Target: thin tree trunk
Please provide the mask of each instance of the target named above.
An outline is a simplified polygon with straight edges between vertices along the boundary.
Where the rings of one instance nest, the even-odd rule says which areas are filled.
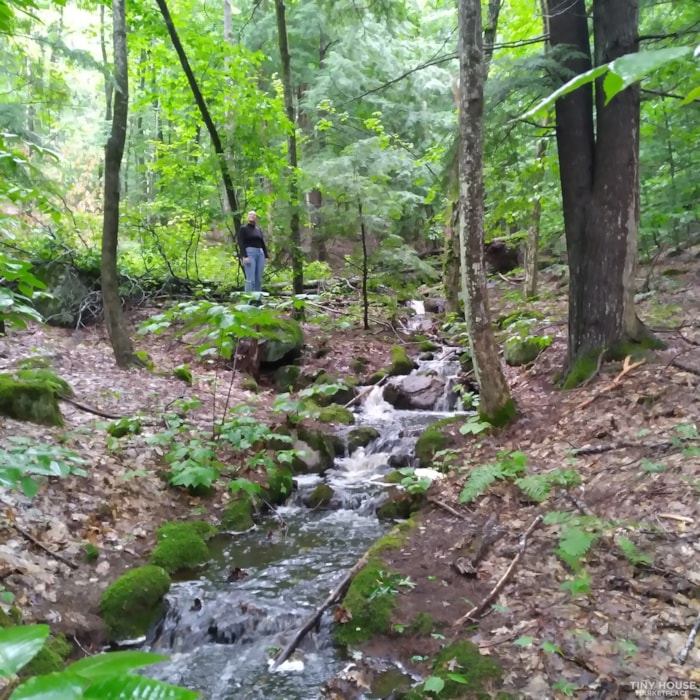
[[[109,69],[107,51],[105,32],[105,5],[100,3],[100,44],[103,66],[104,75],[105,107],[105,121],[109,122],[112,117],[113,82],[111,73]]]
[[[465,316],[468,328],[476,378],[480,388],[480,414],[486,419],[498,425],[508,422],[515,415],[515,407],[502,371],[490,317],[484,263],[483,147],[484,70],[481,22],[481,0],[459,0],[458,7],[459,34],[460,92],[459,126],[460,130],[459,177],[460,192],[459,208],[460,254],[465,305]]]
[[[368,292],[368,262],[367,239],[366,229],[363,214],[362,202],[358,194],[358,210],[360,222],[362,251],[362,287],[363,309],[363,324],[364,330],[369,330],[369,322],[368,311],[369,307]]]
[[[132,366],[143,366],[143,362],[135,355],[126,325],[119,294],[117,260],[120,194],[120,172],[125,143],[128,114],[128,73],[126,33],[125,0],[114,0],[112,4],[114,53],[114,77],[115,91],[111,133],[105,148],[104,195],[104,212],[102,237],[101,276],[102,295],[105,321],[117,364],[121,368]]]
[[[203,121],[206,126],[217,156],[226,195],[230,209],[233,213],[234,226],[235,230],[239,230],[241,223],[241,218],[233,183],[220,137],[212,119],[203,96],[195,78],[183,47],[173,23],[166,0],[156,0],[158,6],[164,19],[170,37],[181,64],[183,70],[186,76]]]
[[[290,236],[292,259],[293,289],[295,294],[303,294],[303,260],[301,242],[297,161],[296,124],[291,73],[291,61],[289,52],[284,0],[275,0],[279,47],[282,65],[282,78],[286,116],[289,122],[287,143],[288,147],[289,181],[289,197],[291,210],[290,223]]]

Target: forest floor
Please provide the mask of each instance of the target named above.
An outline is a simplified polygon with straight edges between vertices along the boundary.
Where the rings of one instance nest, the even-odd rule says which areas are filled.
[[[426,659],[436,654],[445,640],[467,639],[504,666],[503,688],[534,698],[564,697],[599,698],[634,697],[635,683],[688,683],[700,689],[700,645],[687,643],[700,616],[700,322],[700,274],[698,260],[689,254],[655,266],[648,293],[640,295],[640,316],[668,345],[625,373],[622,363],[604,364],[592,382],[564,393],[553,382],[564,363],[566,345],[565,290],[556,276],[545,277],[545,295],[528,307],[544,313],[542,324],[555,340],[530,367],[506,369],[519,417],[504,430],[472,436],[455,435],[463,457],[448,479],[435,484],[414,528],[400,549],[385,551],[387,565],[416,584],[397,595],[393,618],[396,634],[371,641],[366,650],[381,656],[398,654],[408,666],[429,675]],[[99,647],[102,630],[96,607],[104,587],[129,568],[143,563],[153,547],[155,529],[166,520],[207,517],[225,505],[224,493],[203,499],[169,487],[156,474],[161,467],[159,447],[110,446],[102,419],[64,403],[65,428],[49,428],[1,420],[0,447],[14,436],[73,449],[86,459],[88,476],[53,479],[31,500],[16,492],[3,491],[0,539],[0,581],[30,621],[46,621],[91,652]],[[103,326],[74,331],[37,326],[0,339],[0,371],[24,358],[42,356],[74,387],[77,400],[116,415],[152,414],[151,433],[163,428],[160,416],[179,398],[199,397],[202,405],[189,415],[206,430],[222,409],[230,383],[234,403],[250,403],[269,421],[273,389],[253,393],[242,388],[242,379],[215,362],[195,361],[191,347],[174,338],[139,337],[137,344],[152,358],[156,370],[117,370]],[[529,470],[539,474],[570,466],[580,474],[581,484],[567,494],[556,491],[543,503],[529,502],[511,482],[500,481],[472,504],[461,505],[458,496],[471,466],[499,461],[504,450],[524,452]],[[349,375],[350,360],[360,355],[371,359],[369,371],[388,365],[399,336],[382,325],[372,331],[315,329],[307,338],[306,365]],[[563,536],[560,524],[544,524],[536,518],[553,510],[587,518],[578,527],[595,535],[578,577],[555,552]],[[497,534],[472,578],[459,574],[454,564],[469,532],[483,535],[486,529]],[[491,286],[495,319],[520,307],[513,283],[496,278]],[[512,575],[487,607],[478,625],[462,616],[488,598],[513,561]],[[172,378],[172,367],[192,362],[194,383],[190,386]],[[429,632],[404,632],[420,611],[434,623]],[[100,548],[97,561],[85,561],[87,542]],[[129,319],[134,327],[148,315],[141,309]]]

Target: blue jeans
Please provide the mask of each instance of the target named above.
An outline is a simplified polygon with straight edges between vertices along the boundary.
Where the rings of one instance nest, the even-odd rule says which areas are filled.
[[[257,248],[249,247],[245,249],[245,255],[249,262],[243,264],[246,279],[245,286],[245,292],[253,291],[258,292],[262,291],[262,281],[265,262],[265,258],[262,248]]]

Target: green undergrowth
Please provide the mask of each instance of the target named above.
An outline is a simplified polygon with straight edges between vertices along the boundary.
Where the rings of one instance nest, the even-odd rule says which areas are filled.
[[[204,521],[187,523],[173,522],[164,524],[157,532],[157,543],[151,558],[152,563],[171,574],[181,570],[190,570],[195,569],[207,562],[209,558],[209,552],[205,541],[213,536],[216,532],[216,528]]]

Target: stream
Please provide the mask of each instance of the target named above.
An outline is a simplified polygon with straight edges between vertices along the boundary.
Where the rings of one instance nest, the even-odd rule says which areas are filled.
[[[331,644],[332,608],[323,614],[319,627],[307,635],[291,658],[271,674],[269,662],[320,605],[367,548],[389,530],[393,524],[379,521],[374,515],[386,488],[382,478],[399,464],[411,462],[415,440],[427,425],[454,412],[446,410],[455,402],[444,396],[432,411],[396,410],[382,399],[382,387],[374,387],[356,411],[356,426],[370,425],[381,433],[370,445],[336,461],[333,468],[322,476],[308,475],[295,477],[297,488],[289,501],[246,533],[217,537],[211,544],[212,561],[199,579],[174,584],[166,599],[166,613],[148,636],[146,649],[171,656],[170,660],[148,668],[147,675],[199,691],[205,700],[313,700],[320,697],[320,687],[348,664],[348,658]],[[322,481],[334,488],[333,510],[311,510],[303,505],[305,497]],[[458,374],[459,362],[439,359],[422,363],[417,372],[433,371],[446,379]],[[447,381],[445,394],[451,393],[451,381]]]

